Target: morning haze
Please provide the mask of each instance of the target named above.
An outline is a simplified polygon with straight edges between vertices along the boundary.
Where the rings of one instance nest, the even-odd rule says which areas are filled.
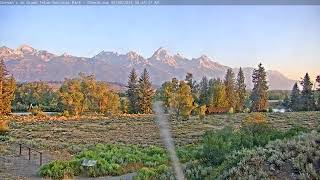
[[[158,47],[164,47],[174,53],[179,53],[188,58],[199,57],[204,54],[212,58],[219,63],[235,68],[241,67],[254,67],[261,61],[267,69],[280,71],[290,79],[299,80],[308,70],[313,80],[320,66],[319,60],[320,50],[319,20],[320,6],[162,6],[158,7],[150,6],[139,7],[97,6],[79,6],[75,7],[65,6],[46,6],[42,7],[34,6],[29,7],[17,6],[2,6],[0,10],[1,19],[0,40],[0,45],[12,48],[16,48],[22,44],[27,44],[37,49],[43,49],[56,54],[68,53],[75,56],[92,57],[103,50],[124,53],[134,51],[145,57],[150,57]]]

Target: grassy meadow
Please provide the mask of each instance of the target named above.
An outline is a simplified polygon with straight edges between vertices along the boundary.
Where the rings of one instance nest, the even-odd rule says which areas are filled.
[[[93,157],[98,158],[98,155],[91,155],[87,150],[93,147],[97,152],[103,149],[108,152],[129,152],[132,147],[136,153],[150,160],[141,162],[131,158],[124,167],[110,159],[110,163],[114,166],[106,166],[105,169],[111,168],[110,172],[105,170],[91,172],[91,176],[110,175],[120,175],[126,173],[138,171],[142,178],[140,179],[149,179],[154,172],[163,173],[168,170],[169,165],[167,156],[162,159],[156,155],[158,153],[162,154],[164,153],[158,129],[153,115],[131,115],[109,116],[97,115],[83,116],[75,118],[70,117],[46,116],[28,116],[12,116],[2,117],[2,119],[7,120],[10,130],[5,136],[1,136],[1,142],[0,155],[10,154],[13,148],[17,149],[16,144],[21,143],[29,145],[35,148],[55,155],[55,159],[71,160],[72,166],[79,165],[81,158],[88,157]],[[246,113],[239,113],[235,114],[225,114],[209,115],[201,120],[197,117],[193,116],[188,120],[178,120],[168,116],[170,120],[174,140],[179,150],[178,154],[184,163],[194,160],[192,147],[202,143],[204,134],[209,131],[214,132],[227,127],[231,127],[238,129],[242,123],[250,114]],[[266,120],[271,127],[280,131],[285,131],[293,127],[303,127],[311,130],[320,128],[320,112],[312,112],[265,113]],[[64,162],[59,162],[58,164],[61,169],[68,167]],[[53,176],[46,171],[42,171],[44,176]],[[154,168],[153,171],[144,167]],[[116,147],[108,146],[113,143]],[[99,165],[104,167],[108,163]],[[62,171],[65,177],[66,171]],[[120,156],[125,154],[117,154]],[[78,169],[77,172],[82,171]]]
[[[72,147],[81,150],[81,146],[99,143],[121,143],[131,145],[147,146],[150,145],[160,145],[161,143],[158,129],[153,115],[124,115],[120,116],[107,117],[103,116],[93,116],[73,118],[45,117],[21,116],[14,116],[8,117],[10,129],[9,136],[11,142],[20,142],[29,144],[37,148],[44,148],[50,150],[60,150],[69,147],[72,154]],[[197,143],[202,135],[208,130],[221,129],[226,126],[231,126],[238,127],[248,114],[244,113],[239,113],[235,114],[224,114],[210,115],[201,120],[196,117],[192,117],[188,120],[184,121],[177,121],[172,117],[171,126],[176,145],[183,145],[193,143]],[[281,129],[287,129],[295,125],[310,128],[317,128],[320,124],[320,112],[297,112],[275,113],[265,113],[268,121],[272,126]]]

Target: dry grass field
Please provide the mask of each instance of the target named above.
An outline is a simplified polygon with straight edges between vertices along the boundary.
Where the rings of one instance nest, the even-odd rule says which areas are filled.
[[[142,146],[153,145],[158,145],[161,143],[159,139],[159,132],[153,115],[128,115],[124,116],[105,117],[101,116],[91,117],[83,117],[75,119],[63,119],[55,120],[52,118],[43,117],[39,119],[31,116],[25,117],[10,117],[10,133],[9,131],[10,142],[19,142],[31,145],[36,148],[48,150],[59,150],[66,149],[71,151],[76,150],[81,150],[82,146],[99,143],[116,143],[133,144]],[[213,129],[220,129],[226,126],[239,126],[240,124],[248,114],[226,114],[206,116],[204,120],[200,120],[196,117],[192,117],[188,120],[184,121],[178,121],[172,120],[171,125],[176,144],[181,145],[193,143],[197,142],[205,131]],[[281,129],[286,129],[291,127],[297,125],[309,128],[317,128],[320,124],[320,112],[289,112],[285,113],[266,113],[268,121],[274,126]]]
[[[109,143],[115,143],[132,144],[141,146],[156,145],[161,145],[159,132],[153,115],[124,115],[112,117],[95,116],[76,118],[44,117],[20,116],[2,117],[9,121],[10,131],[7,136],[8,140],[0,140],[0,157],[16,152],[18,143],[29,145],[38,150],[44,151],[52,155],[51,159],[68,159],[88,146],[94,144],[100,143],[104,144]],[[184,121],[177,121],[171,118],[171,125],[174,139],[177,145],[183,145],[198,142],[205,131],[215,129],[220,129],[226,126],[239,126],[244,119],[249,114],[223,114],[219,115],[213,115],[207,116],[202,121],[197,117],[192,117],[188,120]],[[289,112],[285,113],[266,113],[267,118],[269,123],[275,127],[282,129],[286,129],[295,126],[301,126],[313,129],[320,127],[320,112]],[[1,167],[0,172],[4,178],[4,174],[9,172]],[[10,177],[7,173],[5,176]]]

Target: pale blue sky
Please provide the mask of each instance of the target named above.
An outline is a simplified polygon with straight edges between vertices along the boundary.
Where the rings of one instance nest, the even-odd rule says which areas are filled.
[[[291,78],[298,79],[308,71],[313,76],[320,73],[320,6],[0,6],[0,46],[4,45],[14,49],[22,44],[28,44],[38,49],[44,49],[59,54],[66,52],[73,55],[90,57],[104,50],[110,50],[125,53],[131,50],[135,51],[146,57],[151,56],[154,51],[161,46],[167,48],[173,53],[180,53],[188,58],[195,57],[205,54],[213,58],[220,63],[233,67],[246,66],[256,66],[260,61],[269,69],[279,70]]]

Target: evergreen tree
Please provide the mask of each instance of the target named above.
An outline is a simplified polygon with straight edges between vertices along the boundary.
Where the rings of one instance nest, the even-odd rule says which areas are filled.
[[[252,77],[252,81],[254,85],[250,98],[252,102],[251,111],[257,112],[266,111],[267,111],[268,107],[268,96],[267,94],[268,86],[266,78],[266,72],[264,68],[261,63],[258,65],[258,69],[254,69],[254,71]]]
[[[152,108],[152,98],[154,93],[153,92],[152,86],[148,72],[145,68],[143,72],[144,73],[142,73],[138,83],[138,98],[139,112],[145,114],[149,114],[153,113]]]
[[[224,83],[226,96],[227,106],[227,108],[231,109],[232,107],[233,109],[235,108],[236,100],[235,83],[234,73],[233,73],[232,69],[228,69],[226,74],[225,77]]]
[[[240,112],[244,110],[246,98],[246,91],[245,78],[241,66],[240,68],[237,76],[236,89],[236,108],[235,108],[237,112]]]
[[[299,84],[295,83],[291,92],[290,99],[290,101],[289,106],[292,111],[299,111],[301,108],[300,91],[298,87],[298,85]]]
[[[14,80],[13,76],[9,76],[9,74],[4,63],[4,61],[5,60],[1,59],[0,64],[0,115],[10,114],[9,113],[11,112],[11,104],[14,98],[14,94],[16,86],[15,79]]]
[[[285,97],[282,102],[281,105],[286,109],[290,108],[290,100],[288,95],[285,95]]]
[[[199,87],[200,85],[199,90],[199,105],[204,105],[208,104],[208,88],[209,90],[208,80],[206,76],[204,76],[201,81]]]
[[[192,94],[194,101],[195,104],[198,100],[198,85],[196,81],[192,79],[194,78],[193,77],[192,73],[187,73],[185,80],[190,87],[191,89]]]
[[[316,79],[317,84],[318,82],[317,95],[318,93],[317,100],[317,109],[320,110],[320,75],[318,75]]]
[[[301,100],[302,110],[307,111],[311,111],[315,109],[315,104],[313,92],[312,87],[313,85],[311,81],[308,73],[306,73],[306,74],[301,82],[300,82],[302,86],[301,96]]]
[[[194,80],[193,82],[193,74],[188,72],[186,76],[185,80],[190,87],[192,91],[192,89],[194,89],[196,83],[195,82]]]
[[[128,98],[129,113],[138,113],[139,108],[138,101],[138,79],[137,75],[135,71],[135,69],[131,69],[133,70],[130,72],[128,84],[127,88],[128,88],[127,92]]]

